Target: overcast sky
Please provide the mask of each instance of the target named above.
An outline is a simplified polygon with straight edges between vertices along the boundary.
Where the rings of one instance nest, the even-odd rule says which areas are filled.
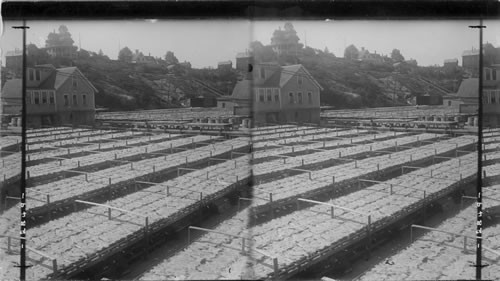
[[[284,25],[284,21],[256,21],[252,22],[240,20],[225,21],[221,20],[187,21],[167,21],[124,20],[120,21],[32,21],[27,23],[30,27],[27,34],[27,42],[43,47],[48,34],[63,24],[67,26],[76,45],[84,49],[96,52],[100,49],[113,60],[117,58],[119,47],[127,46],[132,50],[138,49],[144,53],[162,57],[168,50],[173,51],[180,61],[189,60],[194,67],[216,67],[218,61],[230,60],[234,62],[236,54],[245,50],[251,40],[258,40],[265,44],[269,44],[273,31]],[[323,49],[326,47],[337,56],[342,56],[346,46],[353,44],[359,48],[364,47],[371,52],[389,54],[395,48],[399,49],[406,59],[415,58],[420,65],[441,65],[444,59],[457,58],[461,61],[461,55],[464,50],[479,46],[477,29],[469,29],[468,25],[477,25],[478,21],[362,21],[346,20],[344,21],[291,21],[295,28],[302,42],[313,48]],[[5,51],[22,48],[22,31],[10,28],[20,22],[3,22],[0,46],[2,50],[2,61],[4,61]],[[485,21],[486,28],[484,34],[484,42],[490,42],[496,47],[500,46],[500,21]]]

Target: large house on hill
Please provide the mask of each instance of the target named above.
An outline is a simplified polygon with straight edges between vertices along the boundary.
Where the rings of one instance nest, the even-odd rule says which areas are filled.
[[[95,95],[98,91],[92,84],[76,67],[56,68],[51,65],[38,65],[38,66],[26,68],[26,95],[27,127],[34,127],[67,124],[93,124],[95,115]],[[2,114],[19,114],[21,109],[22,89],[22,79],[13,79],[7,81],[2,90]],[[3,104],[4,100],[11,101],[11,104]]]
[[[224,108],[233,108],[236,115],[251,114],[255,123],[285,123],[289,122],[308,123],[319,123],[320,119],[320,91],[322,88],[307,70],[300,64],[283,66],[273,63],[262,63],[256,65],[253,69],[253,74],[252,79],[241,80],[237,83],[230,97],[219,98],[218,102],[218,106]]]

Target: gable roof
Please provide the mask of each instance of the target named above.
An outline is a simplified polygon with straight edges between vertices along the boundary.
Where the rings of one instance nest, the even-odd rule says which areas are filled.
[[[323,88],[314,78],[307,70],[303,65],[299,64],[295,65],[282,66],[282,73],[280,81],[280,86],[282,86],[286,84],[291,78],[301,70],[303,70],[305,74],[305,77],[309,79],[311,81],[321,90],[323,90]]]
[[[75,74],[80,77],[97,93],[98,91],[92,84],[80,71],[77,67],[67,67],[65,68],[58,68],[56,71],[57,74],[54,83],[54,88],[57,89],[72,75]]]
[[[470,78],[462,81],[458,90],[457,95],[458,97],[463,98],[478,98],[479,96],[478,92],[479,90],[479,79],[477,78]]]
[[[20,79],[9,79],[11,80],[7,80],[0,94],[1,99],[6,99],[11,100],[17,98],[21,99],[22,93],[22,80]]]
[[[27,89],[52,89],[56,90],[60,88],[64,83],[72,74],[76,74],[81,77],[84,82],[86,83],[97,93],[98,91],[82,73],[75,67],[68,67],[66,68],[61,68],[57,69],[50,74],[42,83],[35,87],[27,87]],[[11,79],[7,80],[2,90],[1,97],[4,98],[21,97],[22,93],[22,79]]]
[[[234,88],[232,93],[231,96],[232,99],[250,99],[251,97],[252,81],[247,79],[245,80],[238,81]]]

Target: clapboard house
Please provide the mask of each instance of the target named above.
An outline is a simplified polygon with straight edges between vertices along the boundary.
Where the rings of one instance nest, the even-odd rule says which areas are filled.
[[[301,123],[319,123],[320,119],[320,91],[322,88],[307,70],[301,64],[282,66],[276,63],[263,63],[254,65],[252,78],[239,81],[236,85],[231,96],[219,99],[218,103],[219,107],[228,108],[233,108],[235,114],[240,115],[251,113],[255,123],[288,123],[292,122]]]
[[[36,127],[69,124],[77,125],[84,124],[89,125],[94,123],[95,111],[95,95],[98,91],[92,84],[76,67],[56,68],[51,65],[38,65],[40,66],[28,67],[26,71],[26,99],[27,123],[28,127]],[[21,99],[22,95],[22,79],[13,79],[6,82],[2,90],[2,98],[13,99]]]

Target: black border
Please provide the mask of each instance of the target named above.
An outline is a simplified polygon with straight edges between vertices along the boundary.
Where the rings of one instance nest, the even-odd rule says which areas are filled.
[[[176,1],[171,0],[157,1],[80,1],[76,2],[40,1],[10,1],[2,3],[1,14],[4,20],[20,20],[24,18],[28,20],[43,19],[122,19],[127,18],[192,19],[236,18],[257,20],[276,19],[294,19],[298,18],[307,20],[330,19],[471,19],[481,16],[485,19],[494,19],[500,17],[500,2],[492,0],[401,0],[379,1],[361,0],[309,0],[284,0],[274,1],[256,0],[252,1],[246,0],[235,1],[223,0]]]

